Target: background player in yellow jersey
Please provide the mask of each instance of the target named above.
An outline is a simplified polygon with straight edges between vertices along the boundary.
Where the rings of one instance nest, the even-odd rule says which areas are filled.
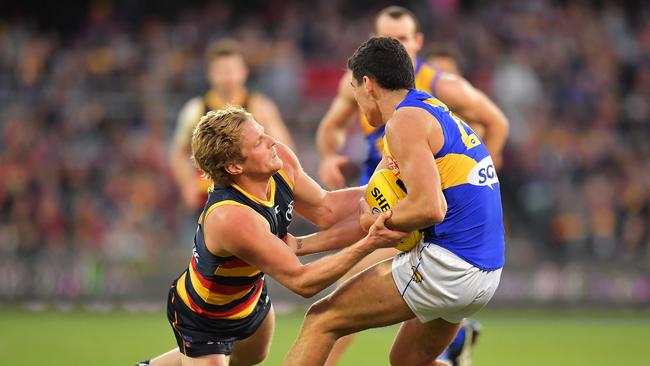
[[[502,150],[508,134],[508,121],[500,109],[482,92],[478,90],[458,74],[442,72],[437,68],[416,57],[423,45],[424,38],[415,15],[407,9],[399,6],[390,6],[379,12],[375,20],[375,33],[379,36],[385,36],[395,38],[404,46],[414,66],[416,88],[430,93],[447,105],[452,111],[478,130],[497,167],[500,165]],[[368,142],[368,157],[364,163],[360,184],[366,184],[381,159],[383,126],[376,128],[370,125],[355,101],[351,84],[352,74],[349,70],[340,81],[338,93],[319,126],[317,136],[317,145],[321,161],[319,175],[324,186],[332,188],[342,188],[346,183],[340,168],[348,161],[347,157],[340,155],[339,151],[343,146],[346,130],[354,115],[358,113]],[[464,337],[465,330],[459,333],[459,337],[454,343],[454,349],[450,357],[455,364],[464,366],[471,348],[462,346],[471,344],[473,329],[467,329],[468,337]],[[397,253],[396,249],[390,248],[376,251],[356,265],[342,280],[352,277],[366,268]],[[337,343],[328,360],[328,365],[334,366],[354,336],[350,336]]]
[[[274,315],[263,276],[267,274],[292,291],[304,297],[310,297],[331,285],[363,257],[378,248],[395,246],[406,234],[386,229],[383,223],[391,214],[381,215],[366,236],[359,224],[358,208],[349,202],[358,202],[364,191],[363,187],[326,192],[303,171],[297,158],[290,149],[264,132],[264,128],[241,107],[229,107],[222,110],[208,112],[200,121],[192,137],[192,156],[201,169],[215,183],[199,220],[194,240],[194,247],[189,266],[172,285],[168,299],[168,317],[179,347],[142,365],[253,365],[263,361],[269,349],[274,326]],[[325,231],[295,239],[287,231],[295,210]],[[302,266],[296,255],[332,249],[346,247],[337,253]]]
[[[395,38],[401,42],[411,57],[416,73],[416,87],[420,90],[426,91],[442,101],[453,111],[467,121],[483,125],[486,131],[482,137],[498,166],[502,150],[508,134],[508,122],[501,110],[482,92],[476,89],[461,76],[439,72],[436,68],[416,57],[423,44],[423,35],[419,29],[418,21],[412,12],[400,6],[391,6],[379,12],[375,21],[375,33],[379,36],[385,36]],[[338,93],[320,124],[317,133],[317,146],[321,161],[319,172],[322,183],[329,188],[336,189],[345,186],[345,180],[340,167],[347,163],[347,158],[339,153],[343,145],[347,127],[354,115],[358,113],[358,107],[352,94],[351,81],[351,74],[348,70],[339,83]],[[365,184],[381,157],[380,141],[382,128],[376,129],[366,123],[361,115],[363,128],[369,139],[369,157],[362,171],[361,184]]]
[[[269,134],[293,149],[293,142],[289,133],[274,102],[260,93],[252,92],[246,88],[248,71],[239,43],[231,39],[225,39],[216,42],[209,47],[206,52],[206,75],[211,88],[204,95],[191,98],[182,108],[179,114],[175,131],[172,139],[170,160],[172,172],[185,204],[191,209],[200,210],[205,202],[207,189],[212,183],[199,177],[200,175],[189,159],[190,155],[190,143],[193,130],[201,117],[208,111],[222,108],[229,104],[241,105],[259,118],[259,122]]]
[[[442,365],[436,359],[453,339],[463,318],[470,316],[487,304],[496,290],[504,263],[504,234],[499,183],[490,154],[485,146],[470,128],[441,102],[427,93],[414,89],[413,69],[406,50],[396,39],[378,36],[362,44],[347,63],[353,75],[354,98],[373,126],[385,125],[384,157],[379,167],[389,169],[402,180],[409,194],[393,208],[393,214],[385,223],[387,227],[407,232],[420,229],[425,236],[415,248],[392,259],[381,262],[345,282],[330,295],[314,304],[308,311],[300,333],[284,362],[287,366],[324,365],[329,352],[337,339],[351,333],[402,322],[390,353],[391,365]],[[374,215],[368,210],[361,217],[362,227],[369,227]]]

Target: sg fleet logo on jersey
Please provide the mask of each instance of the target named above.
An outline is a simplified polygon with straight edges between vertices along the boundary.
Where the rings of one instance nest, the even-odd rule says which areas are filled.
[[[494,164],[490,156],[487,156],[474,166],[469,173],[467,179],[470,184],[477,186],[491,186],[495,184],[499,183]]]

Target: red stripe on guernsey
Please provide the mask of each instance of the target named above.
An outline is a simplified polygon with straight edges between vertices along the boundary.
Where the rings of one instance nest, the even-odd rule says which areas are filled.
[[[196,266],[195,259],[196,258],[192,257],[191,262],[191,269],[204,287],[212,292],[217,292],[226,295],[230,295],[238,293],[252,288],[254,284],[253,283],[244,285],[236,286],[223,285],[206,279],[200,274]]]
[[[249,267],[250,265],[242,260],[238,258],[235,258],[219,265],[219,267],[226,269],[229,269],[241,267]]]
[[[248,300],[230,309],[221,312],[215,311],[209,311],[201,308],[192,300],[191,296],[188,296],[189,304],[193,311],[198,314],[205,315],[209,317],[218,318],[222,318],[231,316],[236,314],[250,307],[253,303],[258,301],[263,287],[263,277],[257,281],[258,287],[254,294],[251,295]]]

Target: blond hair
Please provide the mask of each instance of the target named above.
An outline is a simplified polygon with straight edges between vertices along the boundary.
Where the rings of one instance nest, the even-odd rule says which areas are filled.
[[[201,119],[194,130],[191,143],[192,151],[192,158],[197,166],[203,171],[205,177],[220,185],[228,185],[232,183],[232,178],[225,168],[229,165],[243,162],[246,158],[242,155],[240,142],[242,127],[245,121],[253,118],[251,114],[241,107],[229,105],[222,109],[207,112]]]

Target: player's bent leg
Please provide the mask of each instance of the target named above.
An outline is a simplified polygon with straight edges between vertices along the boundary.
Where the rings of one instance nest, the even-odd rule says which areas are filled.
[[[229,364],[228,360],[229,356],[221,354],[212,354],[203,356],[195,357],[191,357],[181,354],[182,362],[182,366],[228,366]]]
[[[181,357],[181,353],[177,347],[163,354],[151,359],[147,365],[152,366],[181,366],[182,364]]]
[[[386,260],[366,270],[344,283],[327,297],[313,304],[307,312],[300,334],[288,354],[284,364],[293,366],[312,365],[323,365],[334,343],[338,338],[352,333],[371,328],[395,324],[414,317],[413,313],[403,300],[393,280],[391,269],[392,260]]]
[[[415,318],[404,322],[401,327],[393,343],[390,355],[390,359],[391,365],[431,366],[436,359],[453,340],[460,326],[460,323],[452,323],[440,318],[424,323]]]
[[[376,250],[364,258],[348,271],[341,279],[338,283],[342,283],[360,273],[366,269],[386,259],[393,257],[400,252],[394,248],[384,248]],[[335,366],[342,356],[345,351],[354,340],[357,334],[351,334],[336,341],[325,364],[325,366]]]
[[[255,333],[248,338],[235,342],[234,345],[233,352],[230,359],[230,366],[238,366],[255,365],[264,361],[268,355],[269,352],[275,324],[274,311],[273,307],[271,306],[270,310],[262,323]]]

